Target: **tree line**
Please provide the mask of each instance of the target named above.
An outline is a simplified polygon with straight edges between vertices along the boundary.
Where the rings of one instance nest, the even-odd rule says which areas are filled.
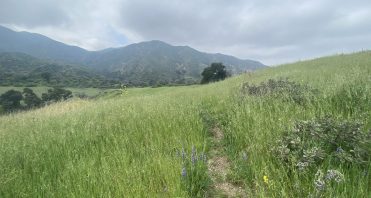
[[[31,109],[38,108],[50,103],[55,102],[66,100],[72,97],[72,91],[64,89],[55,87],[56,88],[48,89],[47,93],[42,93],[41,98],[34,93],[32,89],[28,88],[24,88],[23,91],[9,90],[0,96],[0,113],[6,113],[18,111]]]

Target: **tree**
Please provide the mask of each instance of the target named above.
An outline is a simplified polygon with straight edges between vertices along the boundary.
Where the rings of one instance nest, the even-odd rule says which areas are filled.
[[[217,81],[224,80],[228,75],[227,70],[226,72],[225,66],[221,63],[212,63],[211,66],[205,68],[203,72],[201,73],[202,77],[201,84],[204,84]]]
[[[43,93],[42,95],[42,99],[44,102],[48,102],[52,101],[56,102],[59,101],[66,100],[72,97],[72,92],[68,90],[61,88],[52,88],[54,89],[49,89],[47,93]]]
[[[42,104],[42,100],[34,93],[32,89],[28,88],[24,88],[23,92],[24,98],[24,103],[26,104],[27,108],[31,108],[40,107]]]
[[[13,90],[9,90],[0,96],[0,105],[1,105],[3,110],[7,112],[15,111],[16,110],[21,109],[22,106],[21,106],[20,102],[23,98],[22,93],[18,91]]]

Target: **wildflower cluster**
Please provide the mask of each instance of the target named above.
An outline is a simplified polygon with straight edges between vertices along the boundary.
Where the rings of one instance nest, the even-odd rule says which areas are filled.
[[[278,80],[270,79],[267,82],[263,82],[258,85],[251,85],[248,83],[244,83],[242,86],[242,93],[255,96],[267,96],[278,97],[283,99],[287,101],[292,101],[298,104],[303,105],[315,95],[319,93],[319,91],[308,86],[309,85],[304,85],[291,81],[287,79],[280,79]]]
[[[349,163],[364,165],[370,158],[371,139],[370,132],[367,133],[361,130],[362,126],[359,122],[337,121],[329,117],[328,117],[306,121],[297,122],[293,130],[286,132],[277,142],[272,151],[283,163],[294,164],[298,170],[306,170],[310,167],[314,167],[321,164],[325,159],[332,158],[336,164]]]
[[[180,173],[182,179],[182,183],[184,190],[188,192],[188,194],[192,197],[196,196],[197,197],[202,195],[207,187],[209,183],[209,179],[207,173],[207,155],[203,152],[198,153],[196,148],[193,146],[189,155],[186,150],[183,148],[177,151],[177,156],[181,159],[182,163],[182,167]]]

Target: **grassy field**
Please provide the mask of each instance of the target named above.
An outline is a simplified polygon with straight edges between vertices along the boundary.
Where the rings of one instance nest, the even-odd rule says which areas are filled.
[[[338,162],[329,157],[305,171],[295,170],[296,164],[291,165],[279,160],[272,150],[288,129],[293,129],[295,122],[301,120],[309,120],[325,116],[330,116],[337,120],[361,121],[361,131],[369,131],[371,127],[371,52],[328,57],[266,69],[228,79],[222,82],[201,86],[196,86],[130,89],[118,95],[92,100],[74,100],[51,105],[41,109],[0,117],[0,197],[201,197],[209,190],[210,180],[204,164],[200,161],[195,166],[193,157],[195,153],[200,156],[210,150],[210,125],[217,123],[225,133],[223,144],[226,152],[232,163],[232,171],[227,175],[230,181],[243,187],[250,197],[297,197],[301,196],[350,197],[368,197],[371,193],[370,158],[364,165]],[[280,78],[286,78],[319,91],[303,105],[286,99],[282,96],[256,96],[242,93],[241,88],[243,83],[254,84]],[[324,191],[316,192],[315,175],[318,170],[325,172],[330,169],[336,169],[343,174],[345,180],[340,183],[328,183]]]

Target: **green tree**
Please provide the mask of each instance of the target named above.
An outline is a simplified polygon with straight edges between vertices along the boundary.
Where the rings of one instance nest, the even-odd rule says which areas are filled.
[[[9,90],[0,96],[0,105],[1,105],[3,110],[7,112],[9,112],[17,110],[22,108],[20,102],[23,98],[22,93],[18,91],[13,90]]]
[[[204,70],[201,74],[203,78],[202,77],[201,83],[204,84],[217,81],[224,80],[228,75],[227,70],[226,72],[225,66],[221,63],[212,63],[210,66],[205,68]]]
[[[23,92],[24,98],[24,103],[25,103],[27,108],[33,108],[40,107],[42,104],[43,103],[41,99],[34,93],[32,89],[28,88],[24,88]]]
[[[45,102],[55,102],[59,101],[66,100],[72,97],[72,92],[68,90],[61,88],[52,88],[54,89],[49,89],[47,93],[43,93],[42,96],[42,100]]]

